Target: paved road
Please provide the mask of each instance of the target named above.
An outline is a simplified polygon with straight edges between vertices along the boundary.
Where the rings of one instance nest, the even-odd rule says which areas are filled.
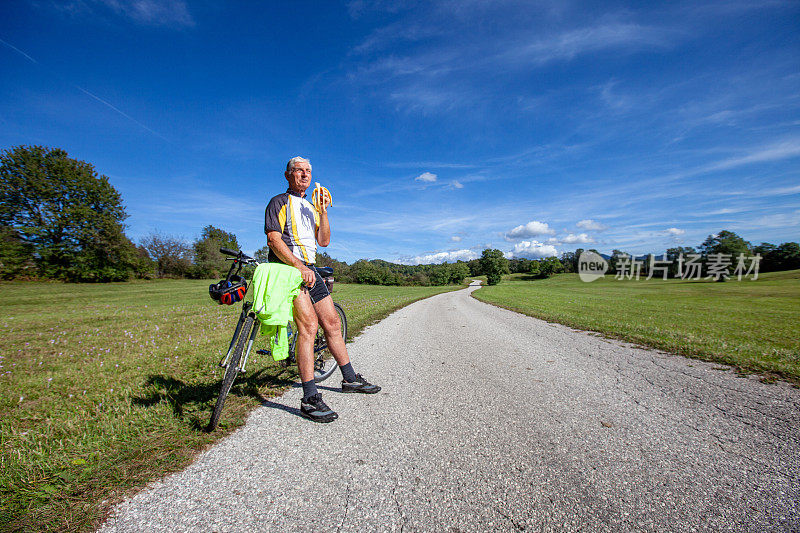
[[[333,424],[313,424],[298,416],[300,389],[294,389],[253,412],[246,426],[208,451],[183,472],[167,477],[118,507],[103,531],[439,531],[800,531],[800,391],[784,384],[766,385],[753,378],[741,378],[721,367],[607,340],[489,306],[468,296],[472,288],[419,301],[366,330],[349,348],[358,370],[385,387],[375,396],[344,395],[331,388],[323,393],[341,417]]]

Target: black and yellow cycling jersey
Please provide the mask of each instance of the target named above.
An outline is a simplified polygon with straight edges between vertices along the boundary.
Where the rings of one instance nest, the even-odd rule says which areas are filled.
[[[301,195],[289,189],[284,193],[273,197],[267,205],[265,213],[265,234],[274,231],[281,232],[282,239],[296,257],[305,263],[310,264],[315,263],[317,242],[316,241],[316,231],[320,224],[319,214],[311,203],[307,200],[305,194]],[[284,262],[270,249],[268,262]]]

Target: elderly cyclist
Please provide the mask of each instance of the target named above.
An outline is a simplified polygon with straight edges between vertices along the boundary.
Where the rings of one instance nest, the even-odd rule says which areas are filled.
[[[325,202],[320,202],[319,212],[306,198],[306,191],[311,183],[311,165],[309,160],[301,157],[294,157],[288,163],[284,174],[289,186],[285,192],[272,198],[265,209],[265,230],[268,240],[270,262],[281,262],[298,268],[304,281],[304,288],[294,301],[293,316],[298,329],[295,353],[303,388],[303,398],[301,402],[301,412],[303,416],[317,422],[330,422],[338,418],[337,414],[324,403],[314,381],[313,355],[313,345],[318,325],[322,326],[329,347],[342,373],[342,392],[373,394],[379,392],[381,388],[368,382],[361,374],[356,374],[351,364],[345,342],[340,333],[340,320],[326,286],[314,265],[317,245],[325,247],[330,243],[331,231]]]

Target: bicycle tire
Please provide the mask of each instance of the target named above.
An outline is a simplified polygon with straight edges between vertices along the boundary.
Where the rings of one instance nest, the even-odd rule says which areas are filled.
[[[226,400],[238,372],[239,363],[254,323],[254,318],[248,315],[241,329],[233,354],[232,353],[225,372],[215,407],[208,425],[207,431],[213,431],[217,426]]]
[[[314,378],[317,383],[321,382],[329,378],[334,372],[338,366],[335,360],[330,352],[327,348],[327,342],[325,338],[323,328],[319,327],[315,338],[314,351]],[[346,341],[347,337],[347,318],[343,309],[339,304],[334,302],[334,306],[340,318],[342,338]]]

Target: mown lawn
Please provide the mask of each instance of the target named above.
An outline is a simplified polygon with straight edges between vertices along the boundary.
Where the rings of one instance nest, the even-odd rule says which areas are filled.
[[[0,316],[0,436],[0,531],[91,530],[100,523],[106,510],[130,490],[187,465],[199,450],[243,424],[246,414],[266,398],[288,388],[298,376],[294,367],[284,370],[267,357],[251,354],[247,375],[239,379],[226,403],[219,430],[211,434],[203,432],[215,400],[222,371],[217,364],[231,336],[240,306],[218,306],[207,296],[208,281],[166,280],[161,281],[102,284],[2,283],[4,300]],[[351,338],[367,325],[410,302],[457,287],[385,287],[336,284],[334,296],[347,312]]]
[[[615,280],[612,275],[590,283],[581,282],[576,274],[561,274],[545,280],[533,280],[523,274],[506,277],[500,284],[475,291],[473,295],[480,300],[546,320],[690,356],[733,365],[743,371],[767,373],[767,379],[781,377],[800,384],[800,270],[760,274],[758,280],[731,280],[727,282],[668,280]]]

